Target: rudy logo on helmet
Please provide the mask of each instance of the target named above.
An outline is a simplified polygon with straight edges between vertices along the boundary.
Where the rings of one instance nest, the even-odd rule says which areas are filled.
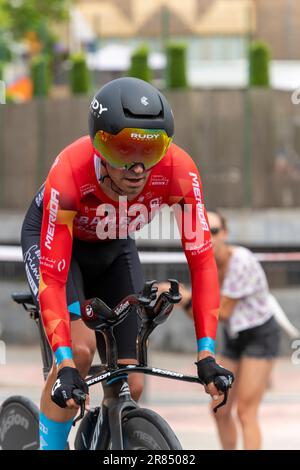
[[[109,110],[108,109],[108,108],[103,106],[96,98],[94,98],[91,104],[91,107],[93,111],[97,117],[101,116],[102,113]]]

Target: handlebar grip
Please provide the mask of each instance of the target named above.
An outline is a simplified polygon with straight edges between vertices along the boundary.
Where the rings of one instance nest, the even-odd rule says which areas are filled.
[[[215,379],[214,383],[218,390],[222,392],[224,392],[230,388],[231,387],[231,383],[229,379],[225,376],[219,376]]]

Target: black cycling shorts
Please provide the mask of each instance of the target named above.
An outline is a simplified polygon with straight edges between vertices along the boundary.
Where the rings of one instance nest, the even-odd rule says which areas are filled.
[[[233,360],[239,360],[243,357],[250,357],[264,359],[272,359],[278,357],[280,346],[280,329],[273,315],[269,320],[262,325],[239,332],[237,338],[230,338],[224,328],[223,331],[223,336],[224,342],[220,352],[221,355]]]
[[[120,239],[96,242],[90,242],[74,239],[71,260],[66,289],[67,304],[71,320],[76,320],[80,318],[80,301],[94,297],[100,297],[109,307],[113,308],[127,295],[140,292],[143,287],[143,273],[134,239],[129,238],[124,240]],[[36,305],[39,309],[38,295],[39,275],[39,264],[40,252],[39,248],[42,219],[42,210],[34,199],[24,219],[22,229],[21,242],[26,273],[30,288]],[[118,350],[118,357],[132,359],[136,358],[136,339],[140,321],[134,309],[123,322],[114,329]],[[105,363],[105,343],[101,333],[96,332],[97,346],[101,360]]]

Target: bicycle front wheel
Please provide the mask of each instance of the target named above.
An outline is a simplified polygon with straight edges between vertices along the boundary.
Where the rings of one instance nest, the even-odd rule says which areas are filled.
[[[35,450],[39,449],[39,410],[35,404],[30,400],[22,396],[13,396],[4,401],[0,409],[0,450]]]
[[[131,411],[125,415],[122,421],[123,441],[125,450],[182,450],[181,444],[173,431],[166,421],[159,414],[147,409],[140,408]]]

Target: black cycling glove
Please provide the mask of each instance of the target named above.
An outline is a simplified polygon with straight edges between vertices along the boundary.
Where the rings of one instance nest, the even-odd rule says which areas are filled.
[[[199,379],[205,384],[207,385],[212,382],[215,383],[217,378],[222,376],[226,377],[228,385],[227,388],[231,386],[234,380],[234,376],[232,372],[224,368],[216,363],[215,359],[211,355],[195,363],[197,365],[198,375]],[[219,385],[219,381],[217,380],[218,383],[216,385],[219,390],[224,391]]]
[[[72,394],[73,390],[78,389],[82,391],[86,394],[88,394],[88,387],[87,385],[80,375],[77,369],[72,367],[64,367],[59,370],[56,381],[52,388],[51,395],[52,401],[62,408],[67,407],[66,403],[69,399],[73,398]]]

